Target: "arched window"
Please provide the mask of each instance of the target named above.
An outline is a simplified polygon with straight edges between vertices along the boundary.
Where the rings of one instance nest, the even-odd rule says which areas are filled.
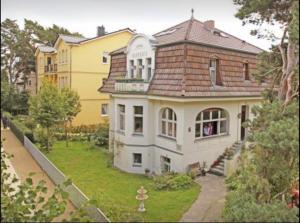
[[[203,138],[220,135],[224,135],[228,133],[228,116],[227,112],[223,109],[217,108],[211,108],[203,111],[198,114],[196,118],[195,131],[195,137],[198,138]]]
[[[161,114],[161,135],[169,137],[176,138],[177,130],[177,118],[175,113],[172,109],[168,108],[164,108]]]

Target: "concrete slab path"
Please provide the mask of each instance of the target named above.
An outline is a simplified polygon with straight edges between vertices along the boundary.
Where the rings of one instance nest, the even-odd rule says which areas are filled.
[[[47,193],[45,197],[49,197],[54,191],[55,185],[45,172],[41,168],[22,144],[9,129],[4,129],[6,130],[1,130],[1,139],[4,139],[3,145],[4,151],[8,154],[13,154],[14,157],[10,159],[10,161],[21,182],[24,182],[30,172],[37,173],[31,177],[36,185],[40,180],[44,180],[48,189]],[[66,207],[66,210],[64,214],[58,217],[53,220],[55,222],[60,222],[64,219],[69,219],[70,212],[75,210],[74,206],[69,200]]]
[[[222,212],[224,207],[225,201],[226,190],[225,183],[225,177],[210,174],[205,175],[207,176],[197,178],[195,181],[201,185],[201,191],[198,198],[193,204],[189,210],[183,215],[180,221],[183,222],[223,222],[222,217]]]

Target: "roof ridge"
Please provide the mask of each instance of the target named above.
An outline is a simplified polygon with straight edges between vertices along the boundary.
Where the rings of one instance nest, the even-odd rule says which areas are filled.
[[[190,18],[189,20],[187,20],[178,24],[165,29],[158,32],[152,35],[153,36],[154,36],[162,32],[166,31],[175,27],[183,24],[191,20]]]
[[[188,27],[186,31],[185,39],[183,40],[188,40],[188,37],[191,31],[192,25],[194,20],[192,16],[191,19],[190,19]]]
[[[114,31],[106,33],[105,34],[101,36],[97,36],[89,38],[84,39],[84,40],[78,42],[80,43],[91,40],[101,37],[105,37],[105,36],[119,32],[125,31],[127,30],[132,32],[135,33],[133,30],[128,27]]]

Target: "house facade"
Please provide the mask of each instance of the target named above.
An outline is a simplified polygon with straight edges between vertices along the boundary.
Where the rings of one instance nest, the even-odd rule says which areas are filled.
[[[26,81],[25,84],[25,90],[29,92],[29,94],[34,95],[36,94],[37,90],[37,81],[36,74],[35,72],[31,72],[28,76]]]
[[[216,28],[213,21],[201,22],[193,18],[156,34],[150,37],[142,34],[135,35],[129,42],[127,46],[111,53],[111,67],[108,79],[104,81],[103,85],[98,91],[109,94],[110,100],[109,106],[110,126],[110,149],[114,154],[114,165],[125,171],[135,173],[145,173],[146,169],[157,174],[167,171],[186,172],[189,165],[199,162],[205,162],[208,167],[229,147],[236,142],[243,141],[247,135],[247,130],[241,125],[245,120],[252,119],[251,109],[254,105],[259,105],[262,100],[260,95],[265,86],[258,84],[251,75],[256,68],[257,56],[262,50],[250,44]]]
[[[73,125],[79,125],[84,124],[86,125],[99,123],[107,119],[108,96],[104,94],[99,94],[97,90],[103,79],[107,78],[110,66],[109,52],[110,52],[126,45],[133,35],[133,31],[128,28],[110,33],[105,33],[104,27],[98,27],[98,36],[90,39],[79,37],[63,35],[59,35],[53,47],[45,46],[39,46],[36,51],[37,89],[39,90],[44,79],[46,79],[55,84],[60,88],[68,87],[76,91],[80,95],[81,111],[72,122]]]

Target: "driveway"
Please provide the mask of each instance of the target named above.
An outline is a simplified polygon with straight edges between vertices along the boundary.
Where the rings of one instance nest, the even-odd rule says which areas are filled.
[[[183,215],[180,221],[183,222],[223,222],[222,217],[222,212],[224,207],[225,201],[226,190],[225,183],[225,177],[221,176],[211,175],[213,174],[207,174],[206,176],[197,178],[195,181],[201,185],[201,191],[198,198],[193,204],[189,210]]]
[[[37,173],[31,177],[35,185],[41,180],[43,180],[47,183],[45,185],[48,189],[47,193],[45,197],[49,197],[54,191],[55,185],[44,171],[40,167],[30,154],[25,148],[22,144],[9,129],[3,130],[1,128],[1,140],[4,139],[3,145],[4,151],[8,154],[13,154],[14,158],[10,158],[10,162],[19,179],[24,182],[30,172]],[[68,219],[70,215],[70,212],[75,210],[75,208],[69,200],[67,203],[66,209],[64,214],[58,217],[53,220],[55,222],[60,222],[64,219]]]

